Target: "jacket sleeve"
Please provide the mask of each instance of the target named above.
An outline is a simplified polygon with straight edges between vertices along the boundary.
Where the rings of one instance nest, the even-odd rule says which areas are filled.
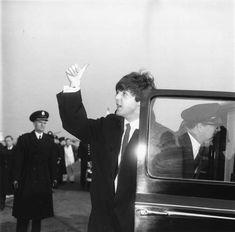
[[[82,102],[81,91],[77,91],[79,92],[71,93],[66,93],[60,92],[62,93],[57,94],[57,98],[60,116],[62,121],[63,128],[71,134],[87,143],[90,143],[91,139],[97,139],[102,131],[102,125],[104,122],[104,118],[96,119],[97,120],[87,118],[86,110],[85,109]]]

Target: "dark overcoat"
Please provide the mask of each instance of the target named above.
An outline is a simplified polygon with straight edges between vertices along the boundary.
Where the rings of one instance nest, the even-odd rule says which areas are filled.
[[[95,120],[93,119],[88,119],[86,112],[82,103],[81,92],[79,91],[75,93],[59,93],[57,96],[60,114],[64,128],[69,132],[84,142],[90,144],[92,157],[93,171],[91,189],[91,196],[92,208],[88,228],[88,232],[130,232],[134,230],[134,206],[136,186],[136,156],[133,152],[138,140],[138,130],[134,133],[126,149],[126,153],[131,154],[130,166],[124,164],[122,173],[125,174],[125,178],[121,178],[121,170],[119,179],[125,180],[122,184],[118,184],[117,192],[114,191],[114,182],[117,170],[118,156],[120,149],[121,140],[123,132],[123,127],[124,121],[122,117],[119,117],[113,114]]]
[[[52,181],[56,179],[57,175],[56,158],[54,143],[52,138],[44,133],[42,139],[38,140],[34,131],[33,132],[25,134],[19,137],[16,147],[16,151],[14,164],[13,179],[18,181],[19,185],[18,189],[15,193],[13,209],[13,214],[16,218],[37,219],[41,219],[53,216],[52,186]]]
[[[11,194],[13,194],[13,162],[15,151],[15,146],[12,146],[14,147],[10,150],[7,149],[7,147],[4,147],[3,151],[4,163],[4,191],[6,195]]]

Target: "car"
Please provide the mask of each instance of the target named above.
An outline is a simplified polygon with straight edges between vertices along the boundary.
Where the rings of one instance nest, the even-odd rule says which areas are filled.
[[[157,89],[143,94],[143,99],[141,103],[139,137],[139,141],[136,153],[138,157],[137,176],[137,183],[135,207],[135,231],[180,232],[220,232],[235,231],[235,168],[234,164],[235,148],[235,93],[231,92],[200,91],[180,90],[171,90]],[[194,175],[184,175],[185,156],[182,153],[182,147],[179,143],[180,136],[186,133],[185,122],[182,117],[182,112],[191,107],[204,104],[212,104],[220,106],[217,113],[220,120],[210,141],[204,144],[204,154],[201,159],[203,164],[199,172],[194,170]]]

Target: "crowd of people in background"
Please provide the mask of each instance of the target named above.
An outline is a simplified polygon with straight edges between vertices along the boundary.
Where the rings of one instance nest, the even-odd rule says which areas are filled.
[[[79,169],[80,179],[76,180],[80,185],[82,190],[89,191],[90,184],[92,180],[91,176],[92,174],[92,162],[90,156],[90,145],[84,143],[78,139],[74,139],[62,137],[58,137],[56,134],[55,136],[51,130],[46,133],[51,137],[54,142],[55,146],[56,161],[57,171],[57,183],[54,187],[55,189],[62,185],[66,183],[75,183],[75,168],[77,167]],[[11,135],[7,135],[4,140],[0,141],[0,210],[4,210],[5,206],[6,199],[14,197],[13,178],[13,173],[14,165],[17,165],[14,158],[14,154],[16,149],[16,145],[17,143]]]

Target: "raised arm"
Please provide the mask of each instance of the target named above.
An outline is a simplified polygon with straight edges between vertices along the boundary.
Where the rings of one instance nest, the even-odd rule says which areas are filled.
[[[69,81],[69,86],[65,87],[63,92],[57,94],[57,97],[60,115],[62,122],[63,128],[76,137],[80,139],[89,143],[91,138],[95,138],[100,132],[99,127],[102,120],[98,120],[88,119],[85,109],[83,105],[82,100],[80,88],[80,84],[82,76],[88,65],[83,66],[80,70],[76,64],[67,69],[66,74]]]

